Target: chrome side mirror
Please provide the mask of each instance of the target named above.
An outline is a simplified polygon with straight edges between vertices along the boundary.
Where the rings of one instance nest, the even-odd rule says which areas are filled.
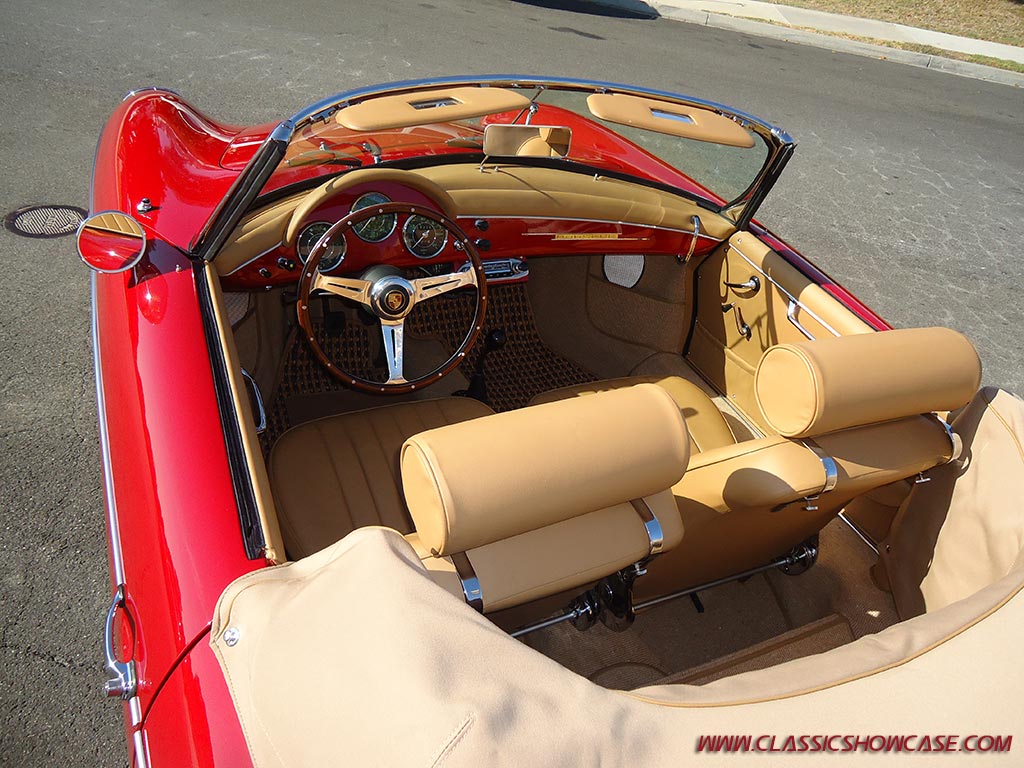
[[[78,251],[83,262],[93,270],[103,273],[118,273],[133,268],[141,259],[146,247],[147,239],[141,224],[129,215],[118,211],[105,211],[91,216],[83,221],[78,229],[76,241]]]

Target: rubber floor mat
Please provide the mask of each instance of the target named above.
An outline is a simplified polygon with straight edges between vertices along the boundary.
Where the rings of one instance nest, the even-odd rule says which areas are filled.
[[[548,390],[597,380],[596,376],[551,350],[543,342],[536,328],[525,285],[516,284],[493,287],[488,294],[489,302],[484,329],[480,339],[460,368],[468,380],[474,371],[483,346],[483,338],[489,330],[503,328],[508,341],[503,348],[488,354],[485,371],[485,380],[489,403],[496,411],[505,411],[525,406],[535,395]],[[436,338],[453,351],[461,341],[472,319],[473,301],[471,295],[457,295],[444,302],[432,300],[421,305],[413,312],[408,323],[410,333]]]
[[[525,406],[532,397],[546,390],[597,380],[596,376],[554,352],[545,346],[536,328],[525,285],[504,285],[491,288],[483,332],[475,348],[469,352],[459,371],[469,380],[475,370],[486,333],[492,329],[504,328],[507,344],[487,356],[485,379],[489,405],[499,412]],[[344,389],[343,385],[323,369],[299,335],[293,332],[290,336],[281,375],[268,414],[267,430],[260,436],[265,456],[279,436],[293,424],[286,404],[291,398]],[[450,353],[457,349],[469,328],[473,314],[473,297],[468,294],[452,294],[432,299],[417,306],[406,321],[406,333],[412,338],[435,339]],[[324,352],[342,368],[360,377],[383,381],[387,379],[387,370],[379,352],[379,326],[375,323],[348,322],[337,336],[319,335]]]

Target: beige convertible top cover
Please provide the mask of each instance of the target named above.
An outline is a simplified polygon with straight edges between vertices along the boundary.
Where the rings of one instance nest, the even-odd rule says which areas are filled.
[[[528,765],[677,766],[692,761],[699,735],[736,734],[798,734],[1013,734],[1015,751],[1024,747],[1019,701],[1024,682],[1021,646],[1024,612],[1020,568],[972,597],[831,652],[700,686],[662,686],[625,693],[600,688],[516,641],[426,577],[412,548],[394,530],[365,527],[317,554],[296,563],[252,573],[231,585],[218,605],[211,634],[257,768],[313,765],[462,766]],[[863,752],[829,755],[828,765],[864,765]],[[737,755],[699,754],[700,765],[737,765]],[[792,764],[792,755],[760,755],[757,766]],[[907,755],[876,755],[870,764],[906,763]],[[950,637],[959,628],[988,613],[988,618]]]

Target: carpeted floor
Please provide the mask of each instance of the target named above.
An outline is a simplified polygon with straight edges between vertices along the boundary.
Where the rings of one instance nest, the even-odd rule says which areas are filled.
[[[665,682],[707,682],[736,673],[767,667],[806,655],[826,651],[867,634],[877,632],[898,621],[890,595],[875,588],[867,572],[875,557],[840,520],[834,520],[820,533],[820,552],[817,564],[805,573],[794,577],[773,570],[698,593],[705,610],[701,614],[687,597],[659,605],[638,615],[633,625],[624,632],[614,632],[599,624],[582,633],[565,623],[523,636],[523,642],[570,669],[608,688],[630,689]]]

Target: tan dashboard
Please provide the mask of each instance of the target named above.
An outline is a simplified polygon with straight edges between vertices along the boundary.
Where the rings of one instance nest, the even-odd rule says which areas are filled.
[[[214,262],[220,275],[229,275],[263,255],[279,249],[294,250],[295,240],[304,223],[333,199],[358,188],[377,184],[400,185],[433,202],[439,210],[454,219],[481,218],[518,219],[607,223],[610,230],[624,225],[692,233],[694,216],[699,216],[701,234],[717,241],[729,237],[735,226],[725,218],[703,208],[683,197],[639,184],[597,175],[588,175],[550,168],[465,164],[450,164],[415,170],[375,168],[358,169],[332,179],[314,189],[279,200],[243,220]]]

